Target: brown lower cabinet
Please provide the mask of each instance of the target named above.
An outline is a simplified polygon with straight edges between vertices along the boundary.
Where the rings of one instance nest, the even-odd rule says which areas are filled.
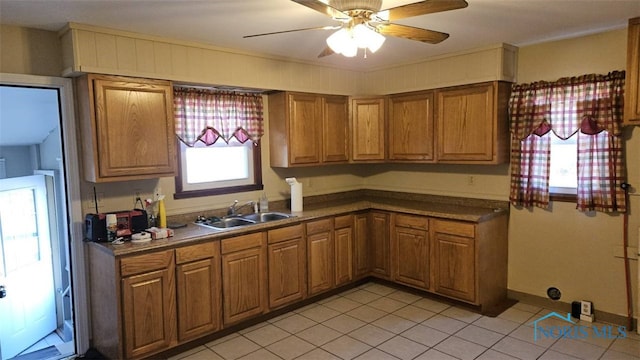
[[[269,308],[274,309],[306,298],[306,243],[303,236],[303,226],[301,224],[268,231],[268,254]]]
[[[480,223],[441,219],[418,215],[375,210],[309,221],[259,232],[162,250],[151,250],[143,254],[115,256],[105,245],[88,243],[93,345],[108,358],[135,359],[150,357],[183,343],[210,335],[217,331],[253,318],[274,309],[281,308],[368,276],[378,277],[476,305],[484,313],[506,299],[507,267],[507,215],[498,215]]]
[[[335,265],[335,287],[350,283],[353,279],[353,253],[354,249],[353,234],[353,215],[345,215],[341,216],[335,217],[334,222],[334,233]]]
[[[369,237],[369,212],[354,214],[354,228],[353,230],[354,234],[353,259],[354,275],[355,279],[359,279],[368,276],[370,272],[370,262]]]
[[[166,251],[125,258],[121,260],[122,308],[122,314],[124,334],[124,350],[127,358],[137,358],[146,354],[169,348],[175,341],[175,310],[172,306],[175,302],[175,282],[173,250]]]
[[[221,303],[220,295],[221,289],[220,278],[221,270],[220,245],[215,242],[208,242],[179,248],[175,250],[177,299],[178,341],[182,342],[194,339],[217,330],[221,327],[221,313],[220,309]]]
[[[392,281],[474,304],[480,306],[482,311],[489,311],[506,298],[507,268],[507,216],[501,216],[479,223],[438,219],[421,216],[402,214],[392,214],[391,262],[393,268]]]
[[[246,235],[221,240],[222,268],[223,320],[225,327],[264,313],[267,309],[267,269],[265,232]]]
[[[315,295],[334,288],[334,268],[335,264],[334,257],[334,246],[335,246],[333,230],[333,218],[319,220],[306,223],[307,244],[308,284],[308,291],[309,295]]]
[[[390,213],[378,211],[371,211],[369,215],[369,238],[370,266],[372,275],[378,277],[385,279],[391,279],[390,248]]]
[[[475,225],[467,223],[448,221],[432,220],[433,246],[433,259],[434,285],[433,290],[438,293],[473,302],[476,300],[476,283],[475,278],[476,274],[475,247]]]
[[[429,289],[429,269],[430,263],[428,221],[428,217],[414,216],[402,214],[392,214],[393,231],[391,245],[391,249],[393,261],[393,280],[400,283],[421,288],[427,290]]]

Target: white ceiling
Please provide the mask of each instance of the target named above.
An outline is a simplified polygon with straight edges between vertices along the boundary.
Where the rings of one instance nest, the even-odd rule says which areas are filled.
[[[69,21],[183,40],[194,41],[252,53],[263,54],[350,69],[376,69],[418,61],[434,56],[504,43],[520,46],[614,29],[625,28],[629,18],[640,16],[640,0],[466,0],[470,4],[467,8],[403,19],[396,23],[449,33],[450,37],[442,43],[434,45],[403,39],[388,37],[381,50],[365,59],[361,54],[355,58],[345,58],[336,54],[318,60],[317,56],[325,47],[325,39],[332,31],[315,30],[244,39],[243,35],[337,24],[331,18],[289,0],[32,0],[0,0],[0,23],[57,31]],[[416,0],[383,0],[383,9],[411,3]]]

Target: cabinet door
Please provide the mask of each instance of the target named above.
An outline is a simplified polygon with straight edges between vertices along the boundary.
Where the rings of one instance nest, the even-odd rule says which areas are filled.
[[[305,294],[306,274],[305,268],[306,252],[301,232],[300,237],[295,239],[268,245],[269,296],[269,305],[271,309],[275,308],[303,299]]]
[[[434,159],[434,152],[433,143],[434,136],[433,129],[434,125],[433,121],[434,109],[433,103],[434,99],[434,94],[431,90],[430,92],[400,96],[394,96],[390,97],[389,106],[389,113],[388,134],[389,144],[389,160],[430,161]]]
[[[352,281],[353,277],[353,228],[350,226],[335,230],[335,285],[338,286]]]
[[[328,230],[307,236],[307,248],[308,278],[308,291],[310,296],[333,288],[334,284],[334,244],[332,230]]]
[[[640,125],[640,16],[629,20],[628,28],[627,57],[627,63],[625,85],[625,98],[624,121],[625,125]]]
[[[369,232],[370,236],[370,251],[371,270],[374,276],[383,277],[381,278],[390,279],[390,241],[389,214],[380,212],[371,212],[369,224],[370,228]]]
[[[89,137],[84,133],[83,139],[89,141],[94,140],[93,149],[89,149],[86,143],[85,150],[94,155],[94,161],[97,165],[97,174],[90,175],[90,181],[115,181],[167,176],[175,176],[176,165],[175,134],[173,110],[172,88],[170,82],[114,77],[95,76],[88,79],[93,79],[93,87],[95,119],[95,134]],[[93,164],[84,164],[91,170]]]
[[[393,245],[392,243],[394,265],[393,278],[394,281],[428,290],[429,286],[429,240],[427,231],[395,226],[393,236]]]
[[[355,216],[354,229],[354,255],[353,259],[354,269],[354,274],[356,278],[361,278],[367,276],[370,271],[370,258],[368,217],[369,219],[369,214],[358,214]]]
[[[172,260],[169,267],[163,269],[122,278],[122,316],[124,331],[123,339],[126,358],[137,358],[166,349],[173,345],[175,334],[175,323],[176,319],[175,310],[175,266]],[[118,334],[113,334],[114,340]]]
[[[327,163],[346,163],[349,159],[349,133],[348,110],[348,98],[343,96],[325,96],[323,100],[323,115],[322,119],[323,131],[323,142],[322,162]]]
[[[351,127],[352,161],[383,161],[385,158],[385,98],[361,98],[359,99],[352,99],[351,106],[352,115],[351,118],[352,123]]]
[[[496,126],[496,120],[494,112],[494,88],[492,83],[459,87],[437,91],[438,105],[437,129],[438,133],[437,142],[437,160],[460,160],[491,161],[494,157],[494,126]]]
[[[475,242],[474,238],[451,233],[443,232],[437,228],[433,235],[433,245],[434,249],[432,258],[434,275],[434,290],[439,293],[472,302],[476,301],[475,260]]]
[[[225,326],[244,320],[263,313],[266,309],[266,262],[264,249],[260,247],[247,249],[222,255],[223,297],[223,321]]]
[[[219,311],[220,307],[220,259],[218,253],[216,256],[201,260],[177,265],[176,273],[178,305],[178,340],[182,342],[193,339],[205,334],[210,333],[218,329],[220,325]]]
[[[289,136],[288,140],[290,145],[289,150],[289,156],[290,164],[294,165],[309,164],[319,164],[321,159],[322,129],[321,119],[322,117],[321,97],[313,94],[301,94],[295,93],[289,95]]]

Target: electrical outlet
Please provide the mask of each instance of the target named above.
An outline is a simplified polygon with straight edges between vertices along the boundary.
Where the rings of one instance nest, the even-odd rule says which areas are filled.
[[[581,313],[582,315],[586,315],[588,316],[592,314],[592,303],[589,301],[581,301]]]
[[[103,206],[104,194],[103,192],[96,192],[94,197],[94,192],[90,192],[87,196],[89,199],[87,210],[92,212],[96,212],[96,207],[99,211],[102,206]],[[96,205],[96,199],[98,204]]]

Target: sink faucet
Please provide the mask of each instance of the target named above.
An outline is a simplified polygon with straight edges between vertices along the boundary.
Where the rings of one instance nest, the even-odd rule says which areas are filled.
[[[249,206],[254,206],[254,201],[250,201],[242,205],[238,206],[238,200],[234,200],[233,205],[232,203],[229,207],[227,212],[227,216],[234,216],[239,215],[238,210],[244,207]]]

